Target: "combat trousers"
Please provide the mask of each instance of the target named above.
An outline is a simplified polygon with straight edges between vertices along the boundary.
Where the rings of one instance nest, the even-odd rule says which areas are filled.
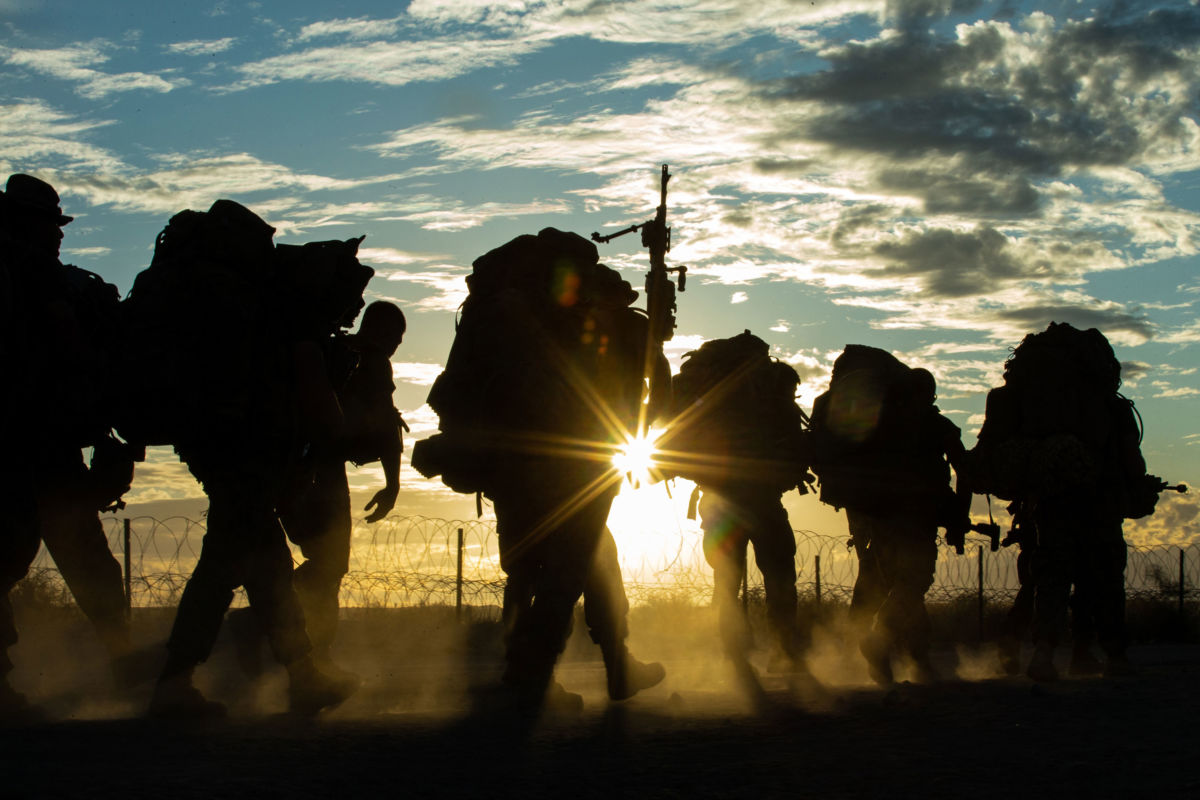
[[[628,636],[628,617],[629,605],[625,590],[615,541],[610,530],[605,526],[597,543],[583,594],[584,616],[592,641],[599,645],[606,658],[615,658],[619,656]]]
[[[6,487],[13,487],[4,493],[5,528],[0,535],[0,681],[14,668],[7,650],[19,641],[11,600],[11,591],[26,576],[40,546],[40,538],[37,531],[36,504],[29,488],[18,488],[21,477],[5,476]]]
[[[609,529],[605,526],[598,541],[583,592],[584,619],[592,641],[600,647],[606,659],[615,659],[623,655],[624,644],[628,636],[628,617],[629,603],[625,592],[616,544]],[[510,579],[505,586],[505,618],[510,619],[511,609],[530,603],[531,598],[524,594],[518,597],[518,592],[526,593],[532,588]]]
[[[495,505],[501,565],[506,575],[504,607],[507,666],[503,680],[509,685],[536,695],[549,685],[556,662],[570,633],[575,605],[583,593],[592,570],[593,559],[619,484],[605,472],[557,462],[538,461],[508,472],[503,485],[490,492]]]
[[[775,645],[784,654],[794,656],[797,650],[796,631],[797,600],[795,558],[796,548],[795,537],[778,491],[753,487],[710,489],[702,487],[703,492],[699,505],[705,557],[714,571],[714,602],[717,607],[722,640],[728,655],[744,660],[751,644],[745,616],[738,602],[738,594],[747,570],[747,544],[753,544],[757,564],[764,578],[768,623]]]
[[[1033,563],[1033,574],[1036,592],[1033,632],[1035,646],[1052,649],[1056,645],[1065,626],[1072,582],[1076,585],[1081,613],[1090,607],[1096,637],[1102,649],[1111,657],[1123,657],[1126,648],[1124,571],[1126,566],[1127,550],[1119,517],[1091,511],[1083,503],[1043,502],[1036,510],[1034,516],[1038,540]]]
[[[208,525],[198,562],[184,590],[168,642],[167,675],[189,669],[207,660],[215,644],[223,619],[238,586],[244,586],[250,604],[264,628],[275,659],[286,666],[309,654],[312,648],[306,632],[304,616],[292,582],[293,566],[292,556],[274,507],[274,488],[260,471],[252,469],[199,467],[194,463],[188,464],[203,483],[209,499]]]
[[[933,512],[882,516],[847,508],[849,530],[862,554],[859,565],[860,575],[855,587],[856,614],[862,619],[875,618],[875,630],[889,650],[905,652],[919,662],[927,659],[930,645],[931,625],[924,604],[924,595],[933,583],[937,554],[937,535],[936,518]],[[860,596],[860,581],[864,587]]]
[[[87,471],[79,448],[55,448],[39,458],[23,491],[13,492],[9,504],[11,521],[0,548],[0,588],[4,591],[0,604],[0,644],[5,650],[17,642],[17,636],[9,593],[26,576],[42,541],[81,610],[93,625],[101,642],[113,657],[124,654],[130,645],[122,569],[110,550],[99,516],[87,491]],[[12,668],[5,654],[0,659],[0,673]]]
[[[1005,618],[1002,635],[1007,640],[1018,643],[1028,635],[1033,625],[1035,614],[1036,588],[1032,571],[1035,545],[1022,546],[1017,558],[1018,591]],[[1069,602],[1071,639],[1075,649],[1085,649],[1096,640],[1096,632],[1094,599],[1091,595],[1092,587],[1086,580],[1082,585],[1076,585]]]
[[[322,459],[317,461],[304,480],[289,487],[288,496],[279,508],[279,516],[289,539],[300,547],[305,559],[295,570],[293,580],[294,588],[302,606],[309,636],[315,653],[326,657],[336,635],[339,610],[339,594],[342,580],[348,571],[352,528],[349,488],[344,462],[340,460]]]

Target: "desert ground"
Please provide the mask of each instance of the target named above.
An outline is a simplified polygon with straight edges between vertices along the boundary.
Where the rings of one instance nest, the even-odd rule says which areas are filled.
[[[990,645],[940,646],[936,657],[945,680],[933,685],[898,684],[886,690],[873,685],[832,618],[812,631],[812,682],[761,673],[756,686],[738,679],[721,657],[708,608],[634,609],[631,645],[638,657],[663,661],[669,673],[664,683],[622,704],[607,701],[599,653],[578,627],[557,672],[562,685],[586,698],[582,714],[548,714],[532,723],[513,717],[488,702],[500,667],[500,630],[493,611],[431,608],[346,611],[338,644],[338,659],[364,677],[364,688],[345,704],[312,720],[287,715],[284,673],[276,666],[256,685],[244,678],[227,637],[197,676],[206,693],[230,706],[228,720],[204,723],[163,722],[143,717],[151,684],[121,694],[110,685],[104,660],[85,621],[67,609],[24,616],[13,681],[38,706],[39,717],[2,724],[3,797],[358,797],[381,793],[411,797],[997,797],[1200,797],[1200,764],[1196,757],[1200,645],[1144,642],[1131,651],[1141,670],[1134,679],[1068,678],[1040,686],[1023,677],[997,677]],[[152,663],[171,619],[168,608],[135,613],[135,627]]]

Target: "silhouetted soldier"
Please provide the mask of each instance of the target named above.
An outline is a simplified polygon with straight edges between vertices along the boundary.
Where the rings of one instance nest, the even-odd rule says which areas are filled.
[[[494,501],[502,570],[506,573],[504,608],[507,666],[502,680],[520,707],[535,711],[545,702],[570,708],[582,701],[552,681],[554,666],[570,631],[575,604],[588,586],[589,624],[606,657],[610,695],[618,700],[662,678],[661,668],[644,674],[624,645],[624,596],[616,560],[606,546],[606,521],[621,480],[610,459],[625,432],[636,430],[643,411],[644,367],[652,366],[651,386],[663,387],[665,359],[647,358],[648,327],[645,315],[627,307],[638,296],[615,271],[599,263],[595,246],[577,235],[547,228],[536,236],[522,236],[476,260],[447,366],[430,392],[429,403],[440,416],[441,433],[415,445],[413,466],[428,478],[437,475],[455,491],[481,492]]]
[[[383,519],[393,507],[398,494],[403,422],[393,400],[395,388],[390,359],[402,342],[407,327],[403,312],[391,302],[377,301],[366,308],[357,334],[336,335],[326,342],[327,363],[343,416],[339,431],[328,432],[335,437],[309,443],[309,449],[279,506],[280,518],[289,539],[300,546],[305,561],[296,568],[293,581],[302,606],[315,662],[326,672],[346,674],[332,661],[331,650],[337,628],[340,584],[348,570],[352,527],[349,486],[345,466],[347,460],[359,465],[379,461],[386,482],[366,506],[368,523]],[[231,619],[239,636],[239,649],[250,649],[252,660],[261,646],[261,626],[250,608],[232,612]]]
[[[1072,584],[1076,589],[1080,627],[1077,644],[1089,643],[1089,622],[1106,657],[1104,669],[1108,675],[1133,672],[1126,655],[1124,576],[1127,554],[1121,521],[1152,513],[1159,488],[1157,479],[1148,475],[1139,447],[1141,435],[1131,402],[1119,395],[1120,366],[1107,339],[1096,329],[1078,330],[1066,323],[1051,323],[1045,331],[1027,335],[1005,364],[1005,385],[989,392],[985,420],[972,455],[979,489],[1022,503],[1024,534],[1033,536],[1030,573],[1035,589],[1032,621],[1034,652],[1026,674],[1039,681],[1055,680],[1058,674],[1052,656],[1066,622]]]
[[[195,270],[210,258],[237,275],[278,275],[278,283],[271,288],[280,301],[255,308],[270,318],[255,321],[256,331],[211,331],[212,335],[244,336],[243,349],[226,355],[258,354],[267,358],[239,366],[214,364],[211,382],[227,382],[242,403],[226,407],[217,404],[231,398],[213,397],[189,426],[175,434],[177,450],[209,497],[208,524],[200,558],[184,590],[167,646],[168,657],[149,709],[156,716],[206,717],[224,715],[224,706],[206,699],[193,685],[193,669],[209,657],[235,589],[241,585],[264,626],[274,656],[288,671],[291,711],[310,714],[345,700],[358,686],[357,678],[323,672],[315,663],[302,609],[293,585],[293,562],[276,509],[300,444],[336,440],[342,417],[328,374],[322,344],[337,328],[351,324],[362,305],[361,294],[373,272],[353,258],[360,240],[272,247],[273,229],[246,208],[228,201],[220,201],[205,215],[173,237],[170,224],[161,239],[150,270],[178,268],[171,258],[191,259]],[[138,297],[138,281],[130,297]]]
[[[686,355],[680,372],[673,381],[674,419],[661,441],[673,471],[696,482],[702,494],[698,507],[704,534],[704,555],[714,571],[714,598],[726,653],[738,667],[749,663],[750,634],[738,594],[747,572],[747,546],[751,544],[764,581],[768,625],[772,637],[768,667],[770,671],[804,670],[797,638],[796,539],[782,502],[782,494],[798,487],[807,492],[803,439],[804,415],[794,399],[800,378],[790,365],[771,360],[767,343],[747,331],[738,336],[706,342],[701,348]]]
[[[944,526],[948,540],[960,538],[970,527],[968,512],[970,500],[959,428],[937,410],[935,381],[927,369],[909,369],[892,359],[893,363],[845,368],[846,377],[840,380],[837,363],[830,391],[818,398],[813,408],[813,429],[820,429],[819,462],[813,466],[822,482],[822,501],[846,508],[849,530],[860,561],[850,616],[861,625],[875,624],[859,643],[873,681],[885,685],[893,680],[892,657],[905,656],[912,660],[917,681],[935,680],[937,676],[930,659],[930,625],[923,598],[933,581],[938,550],[937,529]],[[854,346],[846,351],[852,355],[884,351]],[[951,466],[957,475],[955,493],[949,487]]]
[[[121,684],[135,679],[121,568],[110,551],[97,511],[117,500],[132,480],[133,459],[109,434],[110,420],[102,376],[110,355],[103,346],[118,300],[116,289],[92,273],[58,261],[63,227],[73,219],[62,214],[57,193],[50,185],[29,175],[11,175],[0,198],[0,314],[3,318],[2,362],[7,384],[3,403],[8,461],[1,483],[8,529],[0,541],[0,707],[19,707],[24,701],[6,682],[12,666],[6,651],[17,639],[8,597],[13,586],[25,576],[42,540],[67,584],[113,659],[114,675]],[[84,465],[81,448],[96,446],[92,471]]]

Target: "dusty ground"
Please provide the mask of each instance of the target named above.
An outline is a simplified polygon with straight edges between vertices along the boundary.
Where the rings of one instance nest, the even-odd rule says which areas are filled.
[[[869,685],[856,659],[844,655],[836,635],[817,635],[813,665],[824,686],[790,686],[783,679],[765,676],[758,697],[739,684],[717,656],[705,614],[634,616],[634,648],[642,657],[664,659],[670,673],[664,684],[624,704],[609,704],[603,693],[603,673],[591,643],[577,635],[558,674],[564,685],[586,696],[583,715],[545,718],[531,728],[479,705],[498,668],[496,624],[456,622],[451,609],[358,613],[344,622],[339,654],[367,680],[361,693],[339,709],[311,721],[285,716],[283,674],[276,670],[255,690],[241,677],[227,641],[200,674],[207,692],[230,705],[231,719],[210,724],[169,724],[141,718],[149,686],[123,697],[109,689],[90,630],[77,620],[26,620],[14,681],[41,705],[45,720],[0,726],[4,796],[354,797],[378,791],[401,796],[724,797],[1171,797],[1200,797],[1200,768],[1196,756],[1200,646],[1144,645],[1133,652],[1143,672],[1131,680],[1073,679],[1038,687],[1023,678],[993,678],[988,650],[939,651],[939,664],[950,678],[936,686],[899,685],[887,692]],[[161,640],[166,618],[137,620],[143,641]]]

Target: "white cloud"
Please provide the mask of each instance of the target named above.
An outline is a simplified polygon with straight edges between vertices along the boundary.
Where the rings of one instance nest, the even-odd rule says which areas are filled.
[[[730,304],[739,304],[747,302],[749,298],[748,294],[743,291],[733,292],[730,298]]]
[[[319,47],[273,56],[236,67],[244,78],[227,89],[237,90],[284,81],[347,81],[389,86],[404,86],[412,83],[441,81],[472,72],[514,64],[522,57],[543,47],[548,43],[531,40],[488,40],[466,35],[433,40],[389,42],[380,41],[354,42],[343,45]]]
[[[393,377],[397,380],[419,386],[431,386],[444,369],[443,365],[439,364],[419,362],[392,362]]]
[[[105,49],[111,49],[112,45],[102,42],[94,44],[82,44],[71,47],[57,49],[35,50],[0,47],[0,58],[12,66],[21,67],[62,80],[78,84],[77,92],[87,99],[100,99],[114,93],[132,91],[168,92],[191,83],[186,79],[178,77],[169,78],[142,72],[106,73],[94,68],[110,60]]]
[[[231,48],[237,40],[234,36],[211,40],[191,40],[164,45],[164,49],[167,53],[191,56],[213,55],[224,52]]]
[[[92,246],[90,247],[66,247],[62,248],[62,252],[67,255],[72,256],[84,257],[105,255],[112,252],[111,248],[104,246]]]
[[[120,169],[123,162],[108,150],[87,143],[83,139],[91,131],[114,124],[113,120],[83,119],[57,109],[40,100],[31,99],[19,101],[10,105],[0,105],[0,163],[6,172],[31,170],[37,164],[55,164],[56,170],[39,170],[39,175],[56,171],[77,169],[96,172]]]
[[[1200,396],[1200,390],[1192,387],[1172,387],[1165,382],[1159,381],[1155,381],[1151,383],[1160,391],[1153,395],[1154,398],[1176,398]]]
[[[409,283],[432,289],[435,293],[406,306],[414,310],[426,312],[437,311],[456,311],[468,295],[465,276],[469,273],[469,269],[452,265],[429,264],[416,269],[401,269],[386,271],[377,271],[377,277],[383,277],[386,281]]]
[[[310,24],[301,29],[297,39],[304,41],[316,38],[342,36],[355,40],[390,37],[395,35],[400,27],[400,18],[384,19],[353,18],[324,21]]]

